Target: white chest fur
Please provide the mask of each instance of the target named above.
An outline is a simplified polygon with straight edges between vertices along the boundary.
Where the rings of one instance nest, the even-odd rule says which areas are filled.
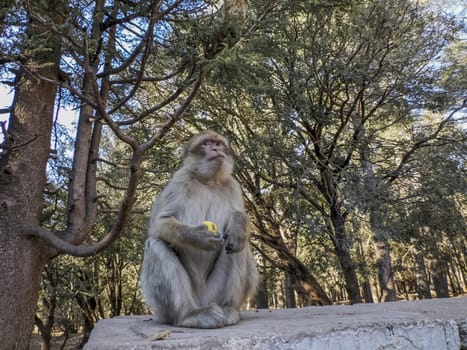
[[[233,200],[228,198],[230,193],[214,185],[193,186],[181,199],[183,204],[179,219],[183,223],[193,225],[199,225],[203,220],[211,221],[217,224],[220,232],[223,232],[230,216],[231,216],[235,209],[232,205]]]

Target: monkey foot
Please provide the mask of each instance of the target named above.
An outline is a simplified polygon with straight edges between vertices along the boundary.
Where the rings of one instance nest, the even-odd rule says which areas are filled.
[[[180,327],[197,328],[201,328],[205,329],[210,328],[220,328],[224,327],[224,322],[225,316],[222,310],[218,305],[213,303],[205,307],[200,308],[193,311],[180,321],[175,324]]]
[[[225,326],[229,326],[237,324],[240,320],[240,316],[239,311],[232,307],[223,307],[222,309],[224,313],[224,324]]]

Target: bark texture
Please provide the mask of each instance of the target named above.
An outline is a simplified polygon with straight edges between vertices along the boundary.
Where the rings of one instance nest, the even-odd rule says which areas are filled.
[[[16,79],[14,106],[10,115],[8,132],[0,159],[0,278],[2,282],[0,301],[0,349],[29,349],[29,344],[40,286],[41,273],[50,256],[50,252],[44,243],[28,235],[29,229],[39,225],[39,219],[43,204],[43,196],[46,179],[45,171],[50,152],[50,143],[56,87],[49,79],[57,80],[60,51],[60,44],[49,39],[47,49],[43,51],[35,51],[22,65]],[[28,40],[40,40],[43,29],[32,17],[28,29]]]

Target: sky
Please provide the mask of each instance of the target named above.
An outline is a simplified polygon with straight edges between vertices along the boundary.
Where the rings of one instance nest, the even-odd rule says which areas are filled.
[[[66,126],[71,129],[73,128],[73,124],[77,121],[77,110],[71,110],[71,108],[66,106],[62,106],[59,112],[58,118],[60,123]],[[13,94],[10,87],[5,86],[0,84],[0,109],[7,108],[12,104]],[[0,114],[0,122],[4,122],[4,121],[8,120],[9,114]],[[0,135],[0,143],[2,140],[2,135]]]
[[[13,95],[10,90],[10,89],[5,86],[0,84],[0,109],[6,108],[10,106],[12,101]],[[7,119],[8,115],[4,114],[0,114],[0,121],[4,121]]]

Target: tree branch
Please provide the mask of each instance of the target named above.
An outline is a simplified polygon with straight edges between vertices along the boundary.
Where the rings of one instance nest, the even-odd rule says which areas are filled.
[[[55,234],[50,231],[39,226],[40,225],[25,222],[24,227],[26,234],[35,237],[42,239],[54,248],[60,253],[63,253],[81,257],[92,256],[97,254],[104,250],[114,242],[119,236],[128,221],[131,208],[136,198],[136,190],[141,174],[141,170],[140,166],[142,157],[142,153],[138,151],[133,153],[130,167],[131,173],[126,192],[119,209],[115,224],[111,231],[100,241],[90,246],[82,246],[73,244]]]
[[[402,168],[406,165],[414,153],[419,149],[426,146],[428,142],[436,138],[439,134],[453,118],[456,113],[467,107],[467,99],[461,105],[457,107],[443,120],[439,124],[435,131],[429,135],[418,141],[414,143],[410,149],[404,154],[396,169],[385,177],[390,184],[400,176],[402,172]]]
[[[149,149],[169,131],[176,122],[182,119],[186,110],[197,93],[203,81],[205,76],[204,67],[200,67],[200,71],[198,77],[193,86],[192,90],[183,103],[175,112],[171,117],[159,130],[152,138],[145,143],[140,146],[143,152],[147,151]]]

